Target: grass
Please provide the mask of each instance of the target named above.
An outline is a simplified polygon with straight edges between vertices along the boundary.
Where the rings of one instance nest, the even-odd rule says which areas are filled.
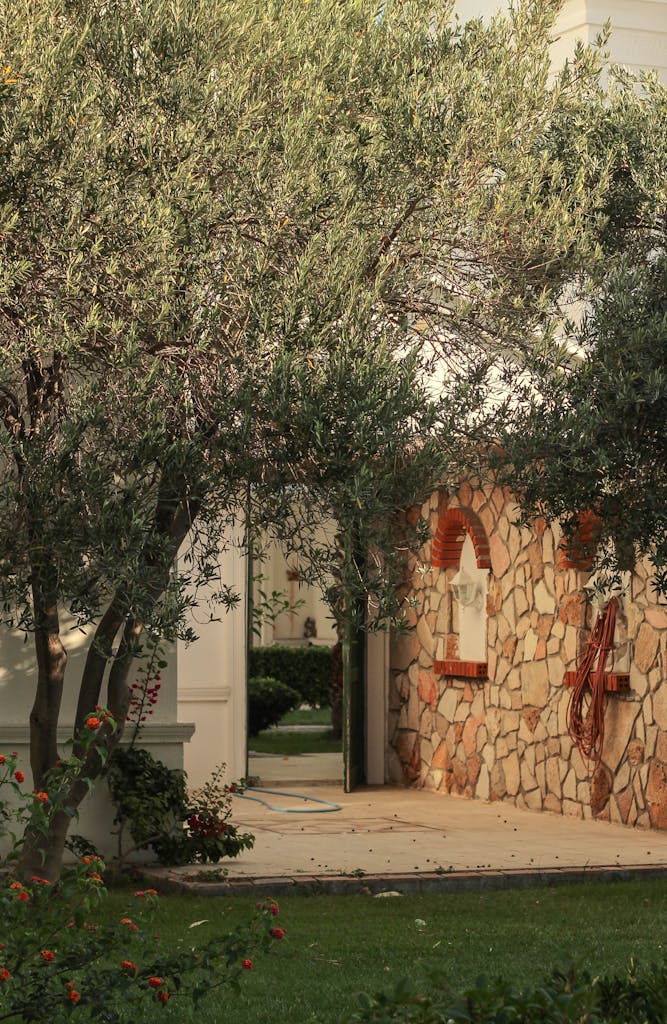
[[[468,893],[375,899],[367,896],[338,896],[288,897],[281,899],[279,923],[288,931],[284,942],[276,944],[269,956],[257,958],[253,972],[245,977],[241,994],[213,997],[196,1012],[196,1024],[213,1024],[232,1019],[237,1024],[272,1024],[283,1019],[293,1024],[334,1024],[355,1007],[355,994],[389,989],[403,977],[422,978],[432,969],[441,969],[457,988],[472,985],[479,975],[502,976],[520,985],[537,982],[563,957],[572,958],[598,974],[623,969],[631,956],[645,964],[663,957],[667,942],[667,883],[661,880],[605,883],[486,893]],[[233,929],[253,911],[253,898],[218,899],[168,896],[162,898],[155,927],[169,943],[183,942],[187,946]],[[195,1020],[174,1002],[160,1011],[160,1020],[194,1024]],[[204,918],[208,921],[192,932],[187,925]],[[117,911],[124,905],[120,897],[111,896]]]
[[[304,706],[287,713],[280,721],[280,725],[331,725],[331,708],[327,707],[323,708],[312,708]]]
[[[248,740],[250,752],[268,753],[289,756],[308,753],[334,753],[342,751],[342,740],[334,739],[331,732],[321,733],[283,733],[270,730],[266,730]]]

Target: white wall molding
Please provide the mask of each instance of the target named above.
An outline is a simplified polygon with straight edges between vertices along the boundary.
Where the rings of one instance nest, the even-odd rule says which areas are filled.
[[[166,723],[146,724],[142,727],[141,734],[140,746],[146,746],[182,744],[189,742],[195,730],[194,723],[182,723]],[[30,739],[29,725],[9,724],[0,726],[0,747],[5,747],[13,745],[29,745]],[[64,724],[58,727],[57,740],[59,744],[64,744],[72,738],[73,726]],[[130,741],[132,730],[128,728],[120,745],[127,745]]]

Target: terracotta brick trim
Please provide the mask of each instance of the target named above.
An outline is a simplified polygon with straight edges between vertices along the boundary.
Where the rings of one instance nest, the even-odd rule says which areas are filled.
[[[449,659],[447,660],[434,662],[434,671],[436,675],[478,679],[488,679],[488,667],[487,662],[466,661],[455,659]]]
[[[445,511],[440,517],[433,542],[432,557],[432,565],[436,568],[458,567],[462,548],[466,535],[471,537],[477,561],[477,567],[481,569],[490,569],[491,565],[489,543],[483,526],[479,518],[473,510],[466,508],[453,508]]]
[[[629,692],[630,688],[629,681],[629,674],[623,673],[610,673],[605,673],[604,682],[604,688],[606,692]],[[563,684],[566,688],[574,686],[577,680],[578,673],[575,671],[566,671],[564,677]]]
[[[580,514],[575,535],[569,545],[566,539],[562,540],[559,547],[557,567],[585,571],[592,569],[595,557],[595,550],[601,530],[602,522],[599,516],[590,510]]]

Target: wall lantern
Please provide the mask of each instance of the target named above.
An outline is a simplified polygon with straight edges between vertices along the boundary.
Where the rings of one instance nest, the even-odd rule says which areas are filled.
[[[471,607],[479,610],[482,605],[482,590],[479,583],[473,580],[471,576],[467,573],[465,569],[460,569],[453,578],[451,582],[451,587],[458,604],[462,607]]]

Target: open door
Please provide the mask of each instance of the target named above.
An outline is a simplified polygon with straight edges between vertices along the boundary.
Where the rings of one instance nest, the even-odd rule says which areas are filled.
[[[365,758],[366,748],[365,723],[366,691],[365,652],[366,644],[366,634],[352,624],[345,624],[342,649],[343,669],[343,769],[344,791],[349,792],[366,782]]]

